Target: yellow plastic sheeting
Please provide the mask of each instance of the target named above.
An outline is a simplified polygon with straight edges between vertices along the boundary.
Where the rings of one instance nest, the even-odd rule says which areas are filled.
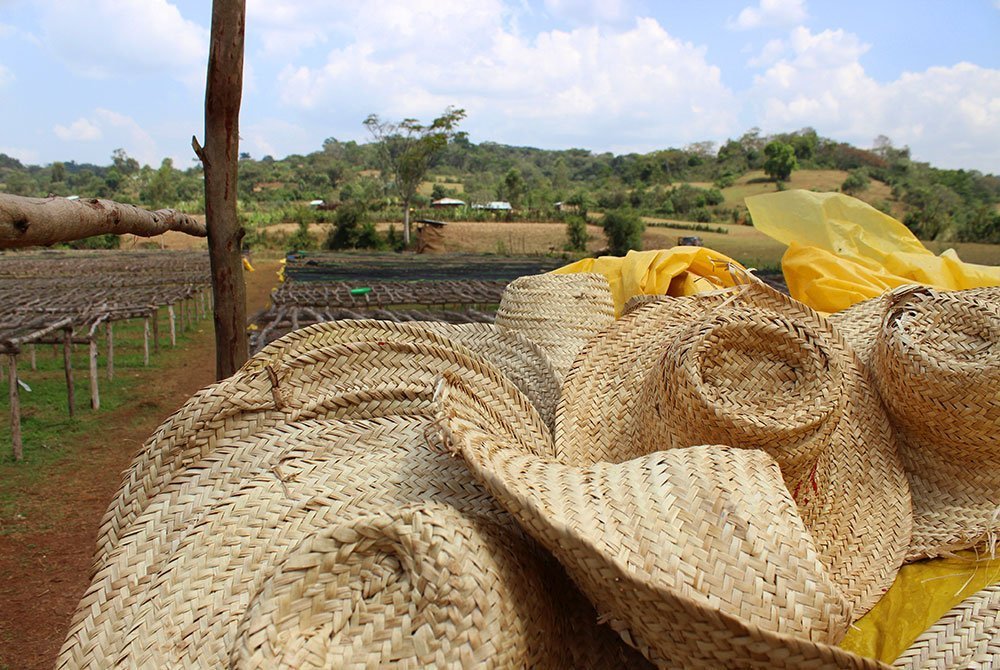
[[[616,316],[620,316],[625,303],[635,295],[660,295],[685,296],[732,286],[734,282],[727,268],[728,264],[740,265],[725,255],[704,247],[678,246],[665,250],[630,251],[623,257],[605,256],[597,258],[587,258],[551,271],[555,274],[584,273],[599,273],[607,277],[614,299]]]
[[[242,263],[245,270],[249,272],[253,272],[255,271],[248,258],[242,256]]]
[[[950,558],[941,558],[923,561],[903,566],[891,587],[874,608],[854,624],[840,646],[845,649],[891,664],[926,630],[961,601],[988,586],[1000,581],[1000,558],[991,559],[965,550]]]
[[[746,202],[756,229],[789,246],[782,259],[783,272],[792,296],[820,311],[835,312],[900,285],[918,283],[946,290],[953,290],[1000,285],[1000,268],[963,262],[952,249],[936,257],[900,222],[857,199],[838,193],[817,193],[798,190],[747,197]]]

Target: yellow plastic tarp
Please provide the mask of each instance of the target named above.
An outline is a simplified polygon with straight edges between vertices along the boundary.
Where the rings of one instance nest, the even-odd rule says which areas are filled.
[[[685,296],[732,286],[734,282],[727,268],[729,264],[743,267],[725,255],[707,248],[691,246],[679,246],[664,250],[630,251],[624,257],[606,256],[584,259],[551,271],[555,274],[584,273],[602,273],[608,280],[614,300],[616,316],[620,316],[625,303],[635,295],[660,295]]]
[[[1000,559],[980,556],[970,550],[951,557],[923,561],[903,566],[889,590],[869,612],[854,624],[840,646],[845,649],[891,664],[927,629],[949,610],[966,598],[992,584],[1000,582]]]
[[[789,246],[782,259],[782,269],[792,296],[820,311],[836,312],[900,285],[918,283],[946,290],[954,290],[1000,285],[1000,267],[986,266],[963,262],[954,250],[949,250],[936,257],[900,222],[857,199],[841,194],[792,190],[748,197],[746,203],[756,229]]]

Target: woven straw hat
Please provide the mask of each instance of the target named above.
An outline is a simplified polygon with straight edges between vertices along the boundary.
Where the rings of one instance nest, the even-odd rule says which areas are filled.
[[[762,451],[706,445],[658,452],[618,464],[596,463],[588,467],[569,466],[524,452],[525,445],[486,424],[471,405],[467,389],[456,389],[446,375],[438,393],[444,442],[463,457],[473,473],[530,534],[553,553],[620,636],[661,668],[889,668],[883,664],[835,647],[851,618],[849,602],[830,578],[788,492],[777,463]],[[894,667],[933,669],[988,667],[1000,652],[1000,586],[985,590],[962,603],[919,638]]]
[[[908,286],[859,304],[831,317],[854,346],[873,376],[893,422],[913,496],[914,518],[913,536],[907,560],[930,557],[987,542],[995,546],[1000,530],[1000,287],[943,293],[926,287]]]
[[[505,289],[497,313],[495,323],[500,329],[520,333],[540,346],[548,355],[561,382],[581,348],[595,335],[614,321],[615,316],[613,299],[607,280],[603,275],[590,273],[560,275],[548,274],[525,276],[511,282]]]
[[[572,641],[579,637],[601,667],[618,667],[630,657],[620,641],[599,630],[591,607],[562,612],[563,603],[579,603],[561,572],[555,569],[459,462],[438,448],[432,418],[391,416],[367,420],[319,420],[280,425],[248,438],[222,439],[208,456],[181,472],[134,520],[102,566],[80,604],[57,667],[221,667],[231,660],[237,667],[371,667],[393,663],[404,666],[572,667]],[[493,423],[494,417],[483,415],[475,420]]]
[[[564,383],[556,420],[556,459],[572,465],[589,465],[599,461],[620,462],[659,450],[707,444],[719,444],[764,450],[778,462],[786,484],[833,580],[843,591],[858,618],[870,608],[894,579],[910,539],[911,507],[908,487],[886,414],[849,347],[824,317],[755,280],[748,284],[710,294],[646,301],[614,324],[582,351]]]
[[[540,347],[520,333],[484,323],[454,324],[439,322],[414,322],[404,323],[370,320],[342,320],[318,323],[292,332],[267,345],[243,366],[243,371],[258,371],[277,362],[305,352],[338,343],[364,341],[423,342],[475,353],[484,358],[502,371],[532,402],[547,425],[553,426],[555,408],[559,395],[559,381],[548,357]]]
[[[538,444],[545,444],[549,431],[532,405],[497,367],[460,345],[445,346],[429,341],[393,341],[382,337],[378,340],[345,342],[289,354],[257,370],[247,369],[200,391],[156,430],[130,467],[101,523],[95,570],[152,497],[169,484],[175,474],[212,452],[221,440],[251,436],[264,430],[294,421],[317,418],[366,418],[390,415],[427,415],[431,412],[433,391],[438,375],[446,370],[485,389],[498,389],[504,401],[497,401],[491,411],[495,414],[508,411],[516,413],[516,421],[537,433]]]

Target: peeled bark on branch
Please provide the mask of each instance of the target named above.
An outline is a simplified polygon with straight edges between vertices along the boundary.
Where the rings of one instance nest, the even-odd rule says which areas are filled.
[[[92,198],[76,200],[60,198],[31,198],[0,193],[0,249],[50,245],[105,234],[132,234],[143,237],[150,237],[173,230],[201,237],[207,236],[206,226],[187,215],[171,209],[152,211],[109,200]]]

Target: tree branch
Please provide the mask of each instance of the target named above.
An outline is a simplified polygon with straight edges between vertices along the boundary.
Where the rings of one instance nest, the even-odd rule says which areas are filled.
[[[151,211],[109,200],[92,198],[73,201],[62,198],[30,198],[0,193],[0,249],[48,245],[104,234],[132,234],[148,238],[173,230],[200,237],[207,236],[206,226],[188,215],[169,209]]]

